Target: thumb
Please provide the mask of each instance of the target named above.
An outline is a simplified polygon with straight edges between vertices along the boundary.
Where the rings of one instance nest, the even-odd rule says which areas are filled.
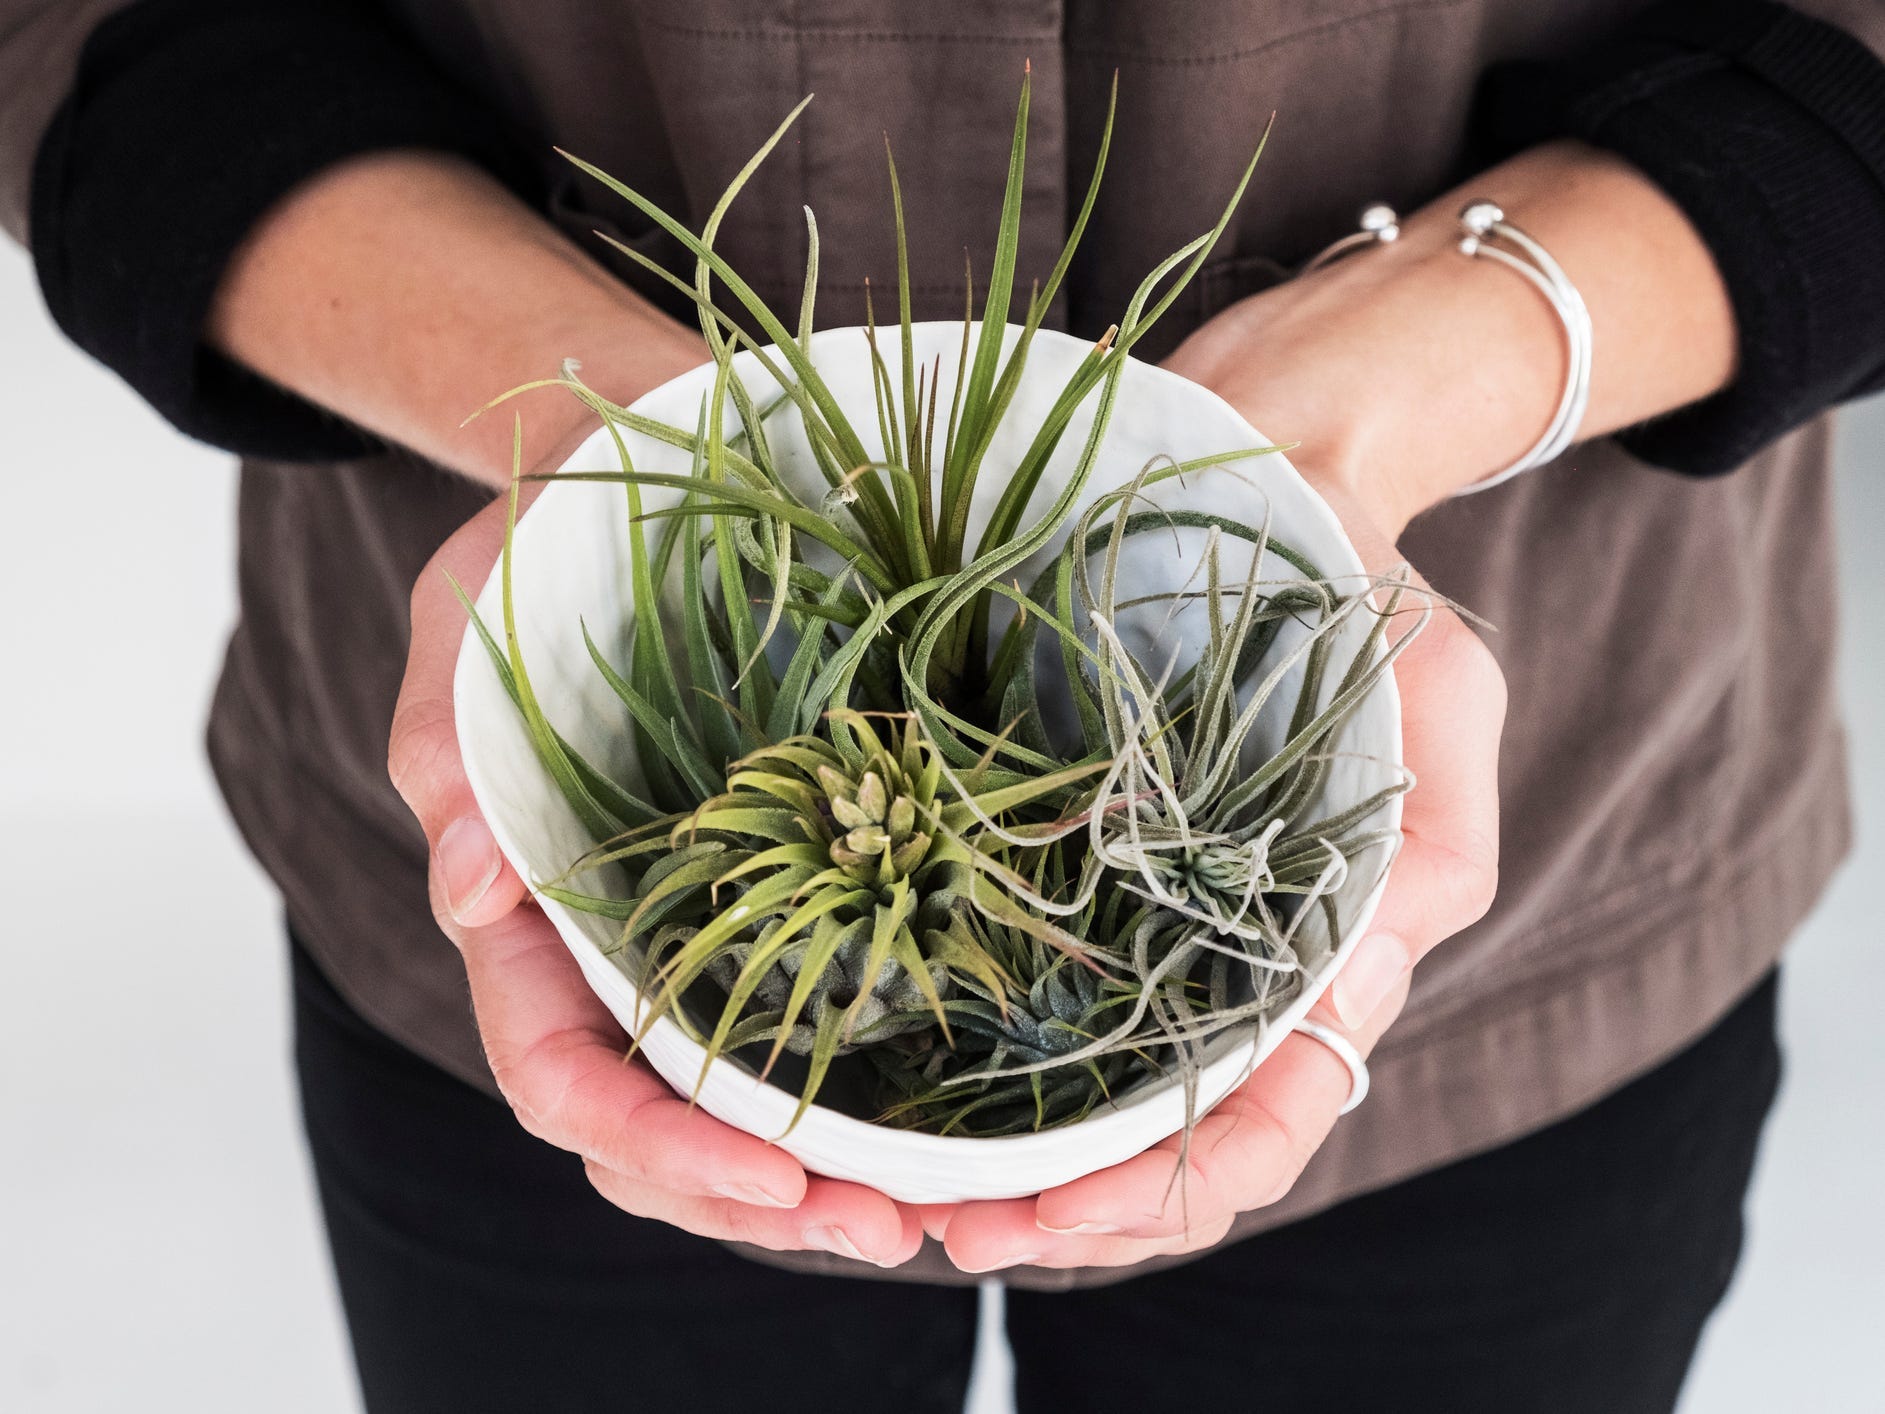
[[[467,618],[450,584],[455,579],[473,595],[482,587],[502,548],[506,509],[501,497],[447,539],[419,576],[412,593],[409,655],[389,737],[388,768],[393,784],[417,818],[431,848],[432,903],[441,920],[470,928],[491,923],[511,912],[527,894],[526,886],[505,860],[479,810],[465,773],[455,728],[453,677]]]

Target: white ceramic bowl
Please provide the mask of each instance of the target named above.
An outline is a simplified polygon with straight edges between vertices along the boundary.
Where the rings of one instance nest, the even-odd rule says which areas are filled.
[[[1174,1081],[1143,1085],[1077,1124],[1040,1133],[994,1138],[945,1137],[881,1127],[815,1105],[785,1134],[796,1099],[732,1060],[712,1065],[697,1100],[724,1122],[777,1141],[811,1171],[870,1185],[899,1200],[929,1203],[1029,1195],[1123,1160],[1181,1129],[1185,1102]],[[520,644],[545,713],[590,761],[629,785],[640,777],[623,710],[583,649],[582,625],[621,663],[629,623],[625,496],[619,484],[572,482],[547,486],[516,528],[513,585]],[[457,723],[466,768],[480,807],[509,860],[527,882],[553,878],[592,843],[533,754],[525,729],[474,634],[466,632],[455,678]],[[1087,501],[1128,482],[1155,456],[1185,460],[1262,445],[1263,438],[1218,396],[1179,376],[1134,360],[1125,373],[1111,427],[1085,495]],[[1160,505],[1203,508],[1255,524],[1269,511],[1273,533],[1311,556],[1332,577],[1359,575],[1362,567],[1334,514],[1278,453],[1159,486]],[[1220,1038],[1201,1079],[1200,1105],[1214,1105],[1272,1051],[1309,1008],[1360,937],[1385,882],[1388,850],[1374,866],[1354,869],[1336,900],[1349,925],[1342,939],[1322,938],[1313,912],[1302,934],[1312,961],[1306,985],[1269,1027]],[[1001,466],[1013,466],[1089,344],[1049,330],[1037,333],[1020,390],[991,447],[971,519],[971,544],[1002,490]],[[1399,702],[1390,675],[1349,722],[1322,803],[1358,801],[1394,779],[1401,756]],[[837,328],[813,336],[812,358],[873,455],[879,453],[868,352],[862,330]],[[545,900],[543,906],[601,1000],[630,1029],[640,1012],[637,988],[602,952],[616,925]],[[1129,585],[1173,589],[1190,574],[1201,534],[1160,532],[1130,541]],[[642,1055],[681,1092],[693,1088],[703,1053],[672,1021],[660,1020],[642,1037]],[[714,373],[705,365],[645,395],[634,410],[668,424],[693,428]],[[825,493],[795,413],[787,409],[767,424],[776,457],[812,505]],[[941,407],[949,405],[962,325],[942,321],[915,326],[915,357],[927,368],[941,355]],[[1032,509],[1039,511],[1063,485],[1089,429],[1097,397],[1090,397],[1070,428]],[[638,434],[626,433],[638,470],[686,473],[689,454]],[[609,435],[600,429],[562,468],[567,471],[620,469]],[[1188,612],[1176,615],[1146,656],[1187,658]],[[748,353],[740,373],[762,404],[774,386]],[[498,575],[493,573],[478,602],[487,624],[501,623]],[[1227,538],[1222,549],[1226,578],[1248,567],[1248,546]],[[879,338],[895,386],[900,384],[900,353],[896,337]],[[1391,828],[1400,821],[1398,796],[1370,823]],[[650,509],[679,499],[653,489],[643,494]],[[1051,550],[1023,569],[1026,584]],[[1351,620],[1348,647],[1366,627]],[[1275,559],[1278,578],[1296,574]]]

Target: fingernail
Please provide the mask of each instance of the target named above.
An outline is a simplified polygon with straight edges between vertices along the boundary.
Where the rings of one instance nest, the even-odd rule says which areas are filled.
[[[1345,1026],[1355,1028],[1364,1023],[1378,1008],[1406,970],[1408,953],[1404,943],[1393,934],[1377,933],[1366,937],[1336,977],[1332,987],[1332,1006]]]
[[[960,1266],[957,1268],[967,1274],[980,1274],[1038,1262],[1042,1259],[1042,1254],[1033,1253],[1008,1256],[987,1266],[969,1267]]]
[[[1111,1223],[1091,1221],[1084,1221],[1065,1227],[1057,1227],[1037,1220],[1037,1226],[1043,1231],[1057,1235],[1070,1235],[1093,1236],[1114,1235],[1123,1231],[1122,1227]]]
[[[457,819],[439,837],[436,852],[449,909],[456,920],[463,924],[468,913],[475,908],[496,879],[502,867],[502,857],[488,828],[481,819],[474,816]]]
[[[712,1190],[718,1196],[747,1205],[777,1208],[795,1208],[796,1203],[766,1190],[758,1185],[734,1182],[714,1186]]]
[[[805,1234],[806,1240],[819,1248],[844,1257],[882,1267],[893,1264],[868,1255],[858,1248],[842,1228],[835,1226],[820,1226],[809,1229]]]

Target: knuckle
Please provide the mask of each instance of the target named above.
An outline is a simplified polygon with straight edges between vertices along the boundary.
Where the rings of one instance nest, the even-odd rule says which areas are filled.
[[[1254,1208],[1268,1207],[1282,1201],[1292,1191],[1301,1168],[1293,1162],[1282,1170],[1269,1172],[1257,1185],[1250,1206]]]
[[[538,1076],[548,1055],[587,1038],[587,1032],[566,1029],[549,1032],[517,1050],[486,1043],[486,1055],[496,1083],[524,1129],[538,1139],[590,1159],[596,1158],[591,1146],[583,1143],[582,1097],[598,1068],[591,1066],[569,1076],[546,1095]]]
[[[1465,675],[1476,690],[1504,695],[1504,676],[1495,657],[1482,637],[1456,613],[1447,611],[1436,615],[1428,627],[1424,649],[1428,654]]]
[[[1480,831],[1467,831],[1448,846],[1448,853],[1455,865],[1453,895],[1460,928],[1481,920],[1489,912],[1497,896],[1500,877],[1498,841],[1495,837]]]
[[[584,1176],[594,1190],[608,1201],[618,1207],[624,1207],[625,1194],[621,1192],[621,1186],[616,1175],[605,1166],[592,1160],[584,1159],[583,1164]]]
[[[487,1059],[498,1087],[521,1127],[534,1138],[547,1143],[554,1141],[536,1107],[528,1101],[524,1088],[518,1082],[516,1063],[491,1053],[487,1046]]]
[[[762,1229],[763,1220],[755,1211],[728,1199],[718,1208],[717,1223],[725,1240],[763,1246],[775,1245]]]
[[[629,1215],[644,1218],[659,1218],[658,1207],[644,1191],[601,1163],[591,1160],[584,1160],[584,1174],[592,1188],[607,1202]]]
[[[521,1096],[510,1079],[500,1067],[492,1066],[500,1088],[521,1128],[535,1139],[547,1143],[555,1143],[552,1132],[536,1109]]]
[[[1490,913],[1497,897],[1500,877],[1495,846],[1480,837],[1456,839],[1443,846],[1429,846],[1439,851],[1442,873],[1436,880],[1429,904],[1429,935],[1415,947],[1415,956],[1423,955],[1431,946],[1481,921]]]
[[[659,1158],[669,1149],[652,1130],[668,1111],[662,1097],[650,1096],[638,1099],[621,1108],[613,1124],[610,1147],[612,1156],[621,1167],[646,1181],[652,1181],[660,1167]]]
[[[427,788],[441,773],[441,768],[450,765],[456,749],[455,722],[450,703],[436,698],[402,702],[396,711],[389,738],[387,764],[388,775],[399,794],[415,809],[422,805],[428,793]]]
[[[1218,1166],[1217,1191],[1233,1196],[1229,1214],[1271,1206],[1287,1196],[1319,1145],[1319,1140],[1292,1123],[1262,1095],[1253,1093],[1239,1112],[1234,1127],[1224,1137],[1235,1142],[1214,1144],[1204,1160]]]
[[[1209,1192],[1227,1196],[1235,1210],[1262,1207],[1280,1199],[1294,1181],[1293,1141],[1287,1129],[1262,1104],[1253,1104],[1236,1115],[1230,1127],[1194,1161],[1193,1171]],[[1279,1157],[1292,1156],[1284,1171],[1279,1174]]]
[[[1482,864],[1472,872],[1466,890],[1465,906],[1470,916],[1469,922],[1477,922],[1490,912],[1497,896],[1500,875],[1495,856],[1493,862]]]

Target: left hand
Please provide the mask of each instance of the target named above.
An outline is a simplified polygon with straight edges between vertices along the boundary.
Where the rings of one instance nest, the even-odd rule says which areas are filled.
[[[985,1271],[1024,1264],[1058,1267],[1123,1265],[1214,1245],[1240,1213],[1281,1200],[1330,1132],[1351,1086],[1346,1067],[1320,1042],[1294,1034],[1194,1128],[1179,1179],[1180,1135],[1120,1164],[1032,1197],[927,1211],[924,1224],[963,1271]],[[1504,679],[1480,640],[1450,611],[1437,609],[1431,623],[1394,666],[1403,706],[1404,759],[1419,781],[1406,798],[1401,850],[1369,932],[1310,1015],[1347,1035],[1365,1057],[1401,1012],[1413,965],[1436,945],[1481,917],[1490,906],[1497,882],[1497,752],[1505,705]],[[1350,508],[1344,516],[1359,545],[1366,542]],[[1363,549],[1373,569],[1383,562]]]
[[[817,1250],[892,1267],[910,1259],[922,1241],[917,1219],[905,1206],[861,1185],[809,1174],[783,1149],[713,1118],[667,1084],[642,1057],[627,1059],[628,1037],[585,981],[567,947],[502,854],[482,817],[465,771],[456,732],[453,678],[466,618],[445,576],[477,589],[490,573],[503,541],[506,505],[501,497],[446,540],[413,588],[411,649],[391,732],[388,770],[432,844],[431,894],[439,925],[462,953],[478,1028],[494,1079],[524,1130],[583,1158],[586,1177],[604,1198],[632,1215],[661,1221],[702,1236],[783,1251]],[[564,450],[551,450],[545,466],[560,465]]]
[[[1239,1214],[1282,1199],[1330,1132],[1351,1086],[1347,1068],[1320,1042],[1295,1034],[1194,1127],[1187,1150],[1178,1135],[1120,1164],[1028,1198],[927,1209],[924,1223],[963,1271],[982,1272],[1017,1266],[1118,1266],[1211,1246],[1224,1237]],[[1405,801],[1402,848],[1368,933],[1311,1014],[1369,1053],[1403,1008],[1413,965],[1431,949],[1487,912],[1497,884],[1497,757],[1505,705],[1504,680],[1489,651],[1455,613],[1436,604],[1433,618],[1394,666],[1402,701],[1404,760],[1418,782]],[[1351,406],[1368,362],[1355,359],[1374,336],[1359,323],[1328,318],[1327,288],[1307,281],[1244,302],[1202,329],[1173,355],[1169,365],[1226,395],[1270,435],[1289,435],[1299,427],[1334,425],[1334,387]],[[1381,573],[1404,563],[1393,542],[1409,517],[1431,498],[1415,486],[1380,475],[1366,429],[1350,429],[1291,457],[1337,512],[1368,569]],[[1335,302],[1392,319],[1389,301]]]

